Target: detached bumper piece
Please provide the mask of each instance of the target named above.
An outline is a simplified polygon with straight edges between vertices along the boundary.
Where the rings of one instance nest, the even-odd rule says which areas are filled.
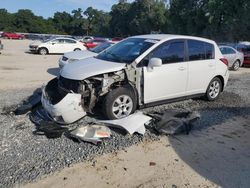
[[[57,78],[56,78],[52,80],[51,80],[45,88],[43,88],[41,101],[43,107],[49,115],[53,121],[54,121],[60,124],[70,124],[75,122],[80,119],[86,115],[86,113],[82,107],[81,94],[71,93],[69,93],[65,95],[60,94],[58,91]]]
[[[100,143],[101,143],[102,140],[100,140],[104,138],[108,138],[111,136],[111,132],[109,128],[101,125],[89,125],[85,126],[82,126],[77,128],[71,132],[70,131],[70,136],[75,138],[79,140],[80,141],[84,141],[92,143],[96,145]]]

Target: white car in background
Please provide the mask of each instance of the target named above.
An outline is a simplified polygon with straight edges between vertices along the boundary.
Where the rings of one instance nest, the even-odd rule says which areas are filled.
[[[166,103],[200,96],[204,96],[210,101],[216,100],[227,84],[229,76],[228,63],[221,53],[217,45],[214,41],[197,37],[173,35],[156,34],[158,35],[145,35],[130,37],[118,43],[98,54],[97,56],[88,58],[66,65],[60,72],[60,76],[50,81],[44,89],[41,100],[44,108],[53,120],[59,123],[66,124],[74,122],[83,117],[88,113],[92,113],[96,104],[102,104],[103,113],[107,119],[118,119],[126,117],[133,113],[136,109],[145,107],[154,106]]]
[[[74,39],[68,38],[56,38],[54,39],[49,40],[42,42],[37,41],[32,43],[31,43],[29,47],[31,52],[40,53],[38,54],[44,55],[54,53],[64,53],[72,51],[77,51],[84,50],[88,49],[84,46],[84,44]]]
[[[244,54],[238,51],[232,47],[228,46],[219,46],[220,50],[224,57],[228,60],[229,68],[234,69],[232,70],[237,71],[243,64],[244,58]]]
[[[59,60],[59,67],[62,68],[67,64],[70,63],[76,62],[78,60],[84,59],[89,57],[93,57],[109,47],[116,43],[117,42],[106,42],[99,45],[94,48],[81,51],[76,51],[70,52],[63,54],[63,55]]]

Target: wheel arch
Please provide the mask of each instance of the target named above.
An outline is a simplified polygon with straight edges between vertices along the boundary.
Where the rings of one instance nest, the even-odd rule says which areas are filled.
[[[223,76],[219,75],[216,76],[212,79],[217,78],[219,78],[222,84],[221,92],[225,91],[224,90],[225,82]]]

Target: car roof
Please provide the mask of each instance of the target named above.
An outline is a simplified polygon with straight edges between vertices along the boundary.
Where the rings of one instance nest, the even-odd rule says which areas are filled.
[[[51,40],[64,39],[68,39],[73,40],[77,41],[76,40],[72,38],[62,37],[56,37],[51,39]]]
[[[219,45],[219,48],[230,48],[236,50],[236,49],[230,46],[224,45]]]
[[[197,40],[205,41],[208,42],[213,43],[215,42],[209,39],[198,37],[191,36],[181,35],[165,34],[149,34],[147,35],[139,35],[131,37],[129,38],[142,38],[151,39],[158,40],[162,41],[160,40],[176,39],[180,38]]]

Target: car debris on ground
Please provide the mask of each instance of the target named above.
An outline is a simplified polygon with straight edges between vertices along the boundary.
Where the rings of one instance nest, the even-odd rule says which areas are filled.
[[[117,127],[118,128],[122,128],[126,130],[129,134],[133,134],[136,132],[140,134],[144,135],[146,130],[144,125],[150,123],[150,122],[152,119],[152,118],[146,115],[145,116],[142,112],[138,112],[134,114],[132,114],[124,118],[115,120],[106,120],[98,121],[106,124],[109,126]]]
[[[70,136],[79,140],[80,141],[84,141],[89,142],[95,144],[97,144],[101,142],[103,138],[110,138],[111,134],[111,130],[108,127],[101,125],[94,124],[92,125],[81,126],[70,132]]]

